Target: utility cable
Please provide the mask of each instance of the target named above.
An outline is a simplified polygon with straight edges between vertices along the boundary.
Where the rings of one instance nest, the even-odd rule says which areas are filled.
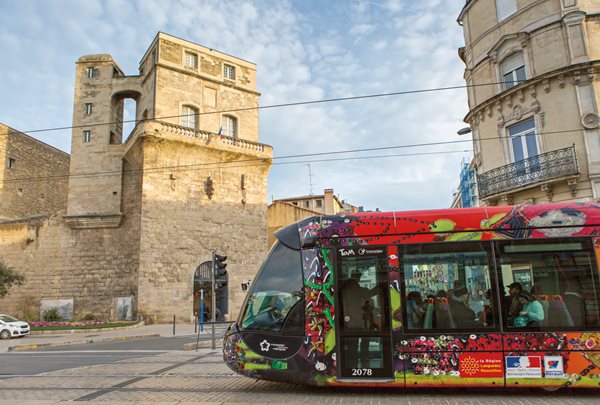
[[[425,147],[464,143],[471,143],[474,141],[470,138],[460,140],[411,144],[348,150],[287,155],[270,158],[256,158],[246,159],[228,162],[216,162],[181,165],[161,166],[139,169],[131,169],[130,172],[146,172],[150,173],[159,171],[180,170],[197,170],[201,168],[226,166],[232,164],[258,162],[262,165],[273,160],[287,159],[340,154],[366,152],[421,147]],[[67,178],[81,178],[103,176],[120,175],[125,172],[120,170],[118,171],[90,172],[89,173],[36,177],[20,178],[3,180],[2,183],[6,184],[18,182],[26,182],[40,180],[47,180]],[[571,129],[573,130],[551,131],[539,133],[540,136],[558,134],[577,132],[581,132],[582,129]],[[496,141],[510,138],[510,136],[494,136],[486,138],[482,137],[474,139],[478,141]],[[289,162],[291,163],[309,163],[310,161]],[[431,154],[442,154],[444,151],[438,152],[431,152]],[[355,157],[351,159],[370,158],[368,157]],[[335,160],[327,159],[322,162]],[[277,165],[277,163],[272,163],[272,165]]]
[[[4,183],[20,183],[51,180],[58,180],[72,178],[85,178],[111,176],[124,175],[136,173],[154,173],[166,171],[176,172],[181,171],[205,170],[207,169],[218,168],[224,164],[221,162],[214,162],[210,163],[206,163],[160,167],[141,169],[132,169],[124,171],[98,172],[92,175],[88,173],[73,175],[68,174],[31,178],[24,178],[5,180]],[[464,150],[431,152],[426,152],[370,156],[362,156],[343,158],[322,159],[271,163],[271,166],[298,164],[304,164],[316,162],[326,162],[356,160],[397,157],[405,157],[446,154],[463,153],[468,153],[473,151],[469,149]],[[252,159],[250,160],[228,162],[226,169],[245,167],[252,167],[265,165],[267,159]],[[246,161],[249,164],[238,164]]]
[[[141,122],[157,121],[174,118],[230,113],[237,112],[255,110],[262,110],[307,105],[311,105],[346,101],[398,96],[413,94],[419,94],[480,87],[498,85],[502,85],[508,83],[519,84],[523,81],[513,80],[511,81],[491,82],[431,88],[382,93],[325,99],[283,103],[262,106],[244,107],[232,109],[207,112],[199,112],[192,114],[184,114],[156,117],[149,119],[116,121],[100,123],[94,123],[83,125],[55,127],[22,131],[12,130],[13,133],[34,133],[55,131],[79,128],[87,128],[99,126],[112,125],[128,123],[136,123],[136,125]],[[582,76],[582,74],[577,75],[573,74],[566,74],[562,77],[567,77]],[[535,78],[538,79],[543,78],[544,74]],[[598,74],[593,71],[593,75]]]

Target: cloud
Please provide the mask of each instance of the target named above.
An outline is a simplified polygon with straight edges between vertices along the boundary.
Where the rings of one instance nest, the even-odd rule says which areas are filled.
[[[361,24],[353,26],[350,30],[348,34],[355,36],[363,36],[371,33],[375,31],[376,27],[374,25],[368,24]]]
[[[5,56],[0,67],[0,94],[12,96],[0,98],[0,121],[23,130],[70,125],[72,117],[74,63],[81,54],[111,53],[127,74],[136,74],[139,61],[157,32],[162,31],[256,63],[258,91],[262,93],[260,104],[265,105],[461,85],[464,68],[455,52],[463,42],[461,28],[454,22],[462,4],[436,1],[378,0],[322,3],[316,0],[302,2],[271,0],[244,1],[146,0],[131,1],[119,0],[41,0],[36,2],[3,2],[0,6],[0,52]],[[407,144],[456,140],[455,131],[465,125],[460,121],[467,111],[466,90],[405,95],[265,110],[260,112],[261,142],[273,145],[275,156],[403,145]],[[351,203],[373,209],[403,209],[447,206],[458,181],[460,161],[466,153],[447,154],[311,163],[313,192],[318,193],[330,187]],[[279,198],[307,193],[310,187],[307,160],[352,157],[357,153],[297,159],[303,161],[292,165],[273,165],[269,180],[269,194]],[[68,152],[71,134],[67,131],[35,133],[41,139]],[[463,144],[424,148],[394,149],[381,152],[365,152],[359,155],[414,153],[469,148]]]

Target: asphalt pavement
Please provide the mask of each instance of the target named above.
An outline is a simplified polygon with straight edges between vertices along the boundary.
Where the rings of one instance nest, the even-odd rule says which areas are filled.
[[[145,339],[161,337],[179,337],[188,339],[181,339],[181,346],[178,350],[195,350],[194,338],[198,338],[198,346],[202,348],[211,348],[212,344],[211,337],[211,328],[205,326],[204,331],[199,333],[195,333],[195,327],[191,324],[176,324],[174,329],[173,324],[161,324],[147,325],[141,324],[104,331],[100,329],[94,330],[51,331],[53,333],[33,333],[24,337],[5,340],[0,340],[0,352],[27,351],[45,349],[70,345],[79,345],[93,343]],[[216,326],[216,344],[220,346],[226,323]]]

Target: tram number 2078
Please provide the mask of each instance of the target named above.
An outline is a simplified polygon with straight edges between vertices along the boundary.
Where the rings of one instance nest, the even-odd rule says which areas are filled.
[[[369,368],[353,368],[352,371],[352,376],[370,376],[373,374],[373,370]]]

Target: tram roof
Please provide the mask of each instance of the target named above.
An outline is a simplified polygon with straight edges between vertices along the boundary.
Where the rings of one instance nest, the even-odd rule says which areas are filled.
[[[277,232],[278,239],[288,246],[305,247],[312,245],[319,239],[344,238],[363,238],[367,236],[375,236],[380,243],[389,243],[386,237],[394,235],[428,235],[435,240],[473,240],[502,238],[503,233],[507,239],[564,236],[600,235],[600,204],[592,202],[567,202],[535,205],[481,207],[408,211],[352,213],[328,216],[317,216],[305,219]],[[407,238],[396,238],[390,241],[401,243]],[[378,242],[368,238],[365,244],[374,244]],[[454,234],[452,238],[443,236]]]

